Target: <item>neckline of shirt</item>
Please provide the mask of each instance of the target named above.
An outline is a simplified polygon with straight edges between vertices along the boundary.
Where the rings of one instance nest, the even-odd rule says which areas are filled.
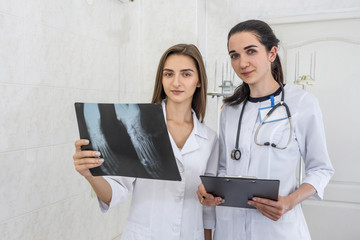
[[[262,102],[270,99],[270,95],[271,96],[273,95],[274,97],[279,95],[281,92],[281,87],[279,87],[275,92],[269,95],[256,98],[250,97],[249,95],[248,100],[248,101],[253,103]]]

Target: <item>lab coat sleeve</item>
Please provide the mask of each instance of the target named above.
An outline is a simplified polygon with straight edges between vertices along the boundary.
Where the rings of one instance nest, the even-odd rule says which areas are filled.
[[[300,150],[305,166],[305,178],[303,179],[303,183],[311,184],[317,191],[313,197],[318,200],[322,200],[323,198],[325,188],[334,173],[334,169],[330,161],[327,149],[325,134],[321,110],[317,99],[313,96],[307,93],[299,103],[299,109],[297,118],[297,126],[295,131]]]
[[[224,132],[225,134],[226,118],[227,106],[225,106],[221,111],[219,129],[219,162],[217,175],[220,176],[225,176],[227,173],[227,167],[226,150],[225,137]]]
[[[105,213],[110,209],[123,202],[127,201],[130,194],[132,193],[136,178],[127,177],[113,176],[104,176],[104,179],[110,184],[112,191],[112,198],[110,204],[108,205],[105,203],[99,198],[98,199],[100,209],[102,213]]]
[[[218,167],[219,153],[218,138],[215,134],[212,149],[207,165],[206,172],[205,170],[205,175],[212,176],[216,176]],[[216,217],[215,208],[214,206],[212,207],[203,206],[203,221],[204,229],[215,229],[215,221]]]

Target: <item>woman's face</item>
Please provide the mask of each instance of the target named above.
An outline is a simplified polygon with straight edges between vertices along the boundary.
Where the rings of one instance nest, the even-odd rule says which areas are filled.
[[[250,85],[254,85],[259,83],[263,81],[272,80],[271,69],[271,64],[275,59],[277,51],[277,47],[274,47],[268,52],[263,44],[259,42],[258,37],[251,32],[239,32],[231,36],[228,43],[229,54],[231,59],[231,63],[234,70],[238,76],[240,78],[245,82]]]
[[[196,87],[200,87],[198,70],[197,69],[194,61],[191,57],[183,55],[173,54],[168,56],[164,64],[163,72],[162,77],[162,84],[165,92],[167,96],[168,102],[171,101],[178,103],[186,103],[191,105],[192,100]]]

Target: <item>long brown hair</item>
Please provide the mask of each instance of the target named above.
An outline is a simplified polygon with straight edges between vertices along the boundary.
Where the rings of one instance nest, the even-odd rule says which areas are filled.
[[[198,71],[200,87],[197,87],[194,93],[192,101],[192,108],[195,112],[198,119],[203,122],[205,116],[206,108],[206,100],[207,82],[207,78],[204,63],[200,52],[196,46],[192,44],[178,44],[171,47],[165,51],[160,60],[157,71],[155,83],[152,100],[152,103],[161,103],[162,100],[166,98],[166,95],[162,83],[163,70],[166,59],[171,55],[175,54],[179,55],[183,55],[191,57],[194,61]]]
[[[259,42],[263,44],[268,52],[272,49],[273,46],[278,47],[279,40],[276,37],[272,30],[268,24],[262,21],[258,20],[249,20],[240,23],[234,26],[230,31],[228,35],[228,43],[231,36],[236,33],[245,32],[250,32],[254,34],[258,38]],[[224,103],[231,105],[235,105],[239,104],[249,97],[250,91],[249,85],[244,82],[236,88],[233,95],[224,99]],[[277,54],[275,59],[271,66],[272,75],[276,81],[283,83],[284,82],[283,77],[283,73],[280,59]]]

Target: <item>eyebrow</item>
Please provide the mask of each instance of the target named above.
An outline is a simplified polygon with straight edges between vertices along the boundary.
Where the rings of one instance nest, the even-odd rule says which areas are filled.
[[[244,50],[246,50],[253,47],[257,48],[259,46],[254,45],[251,45],[244,47]]]
[[[244,47],[244,50],[246,50],[250,48],[254,48],[253,47],[257,48],[259,46],[254,45],[251,45]],[[236,50],[233,50],[229,51],[229,54],[236,52],[234,51]]]
[[[184,72],[189,71],[194,72],[194,70],[192,69],[184,69],[180,70],[180,72]],[[166,68],[162,70],[165,71],[174,72],[174,70]]]
[[[179,71],[183,72],[188,71],[194,72],[194,70],[192,69],[183,69]]]

